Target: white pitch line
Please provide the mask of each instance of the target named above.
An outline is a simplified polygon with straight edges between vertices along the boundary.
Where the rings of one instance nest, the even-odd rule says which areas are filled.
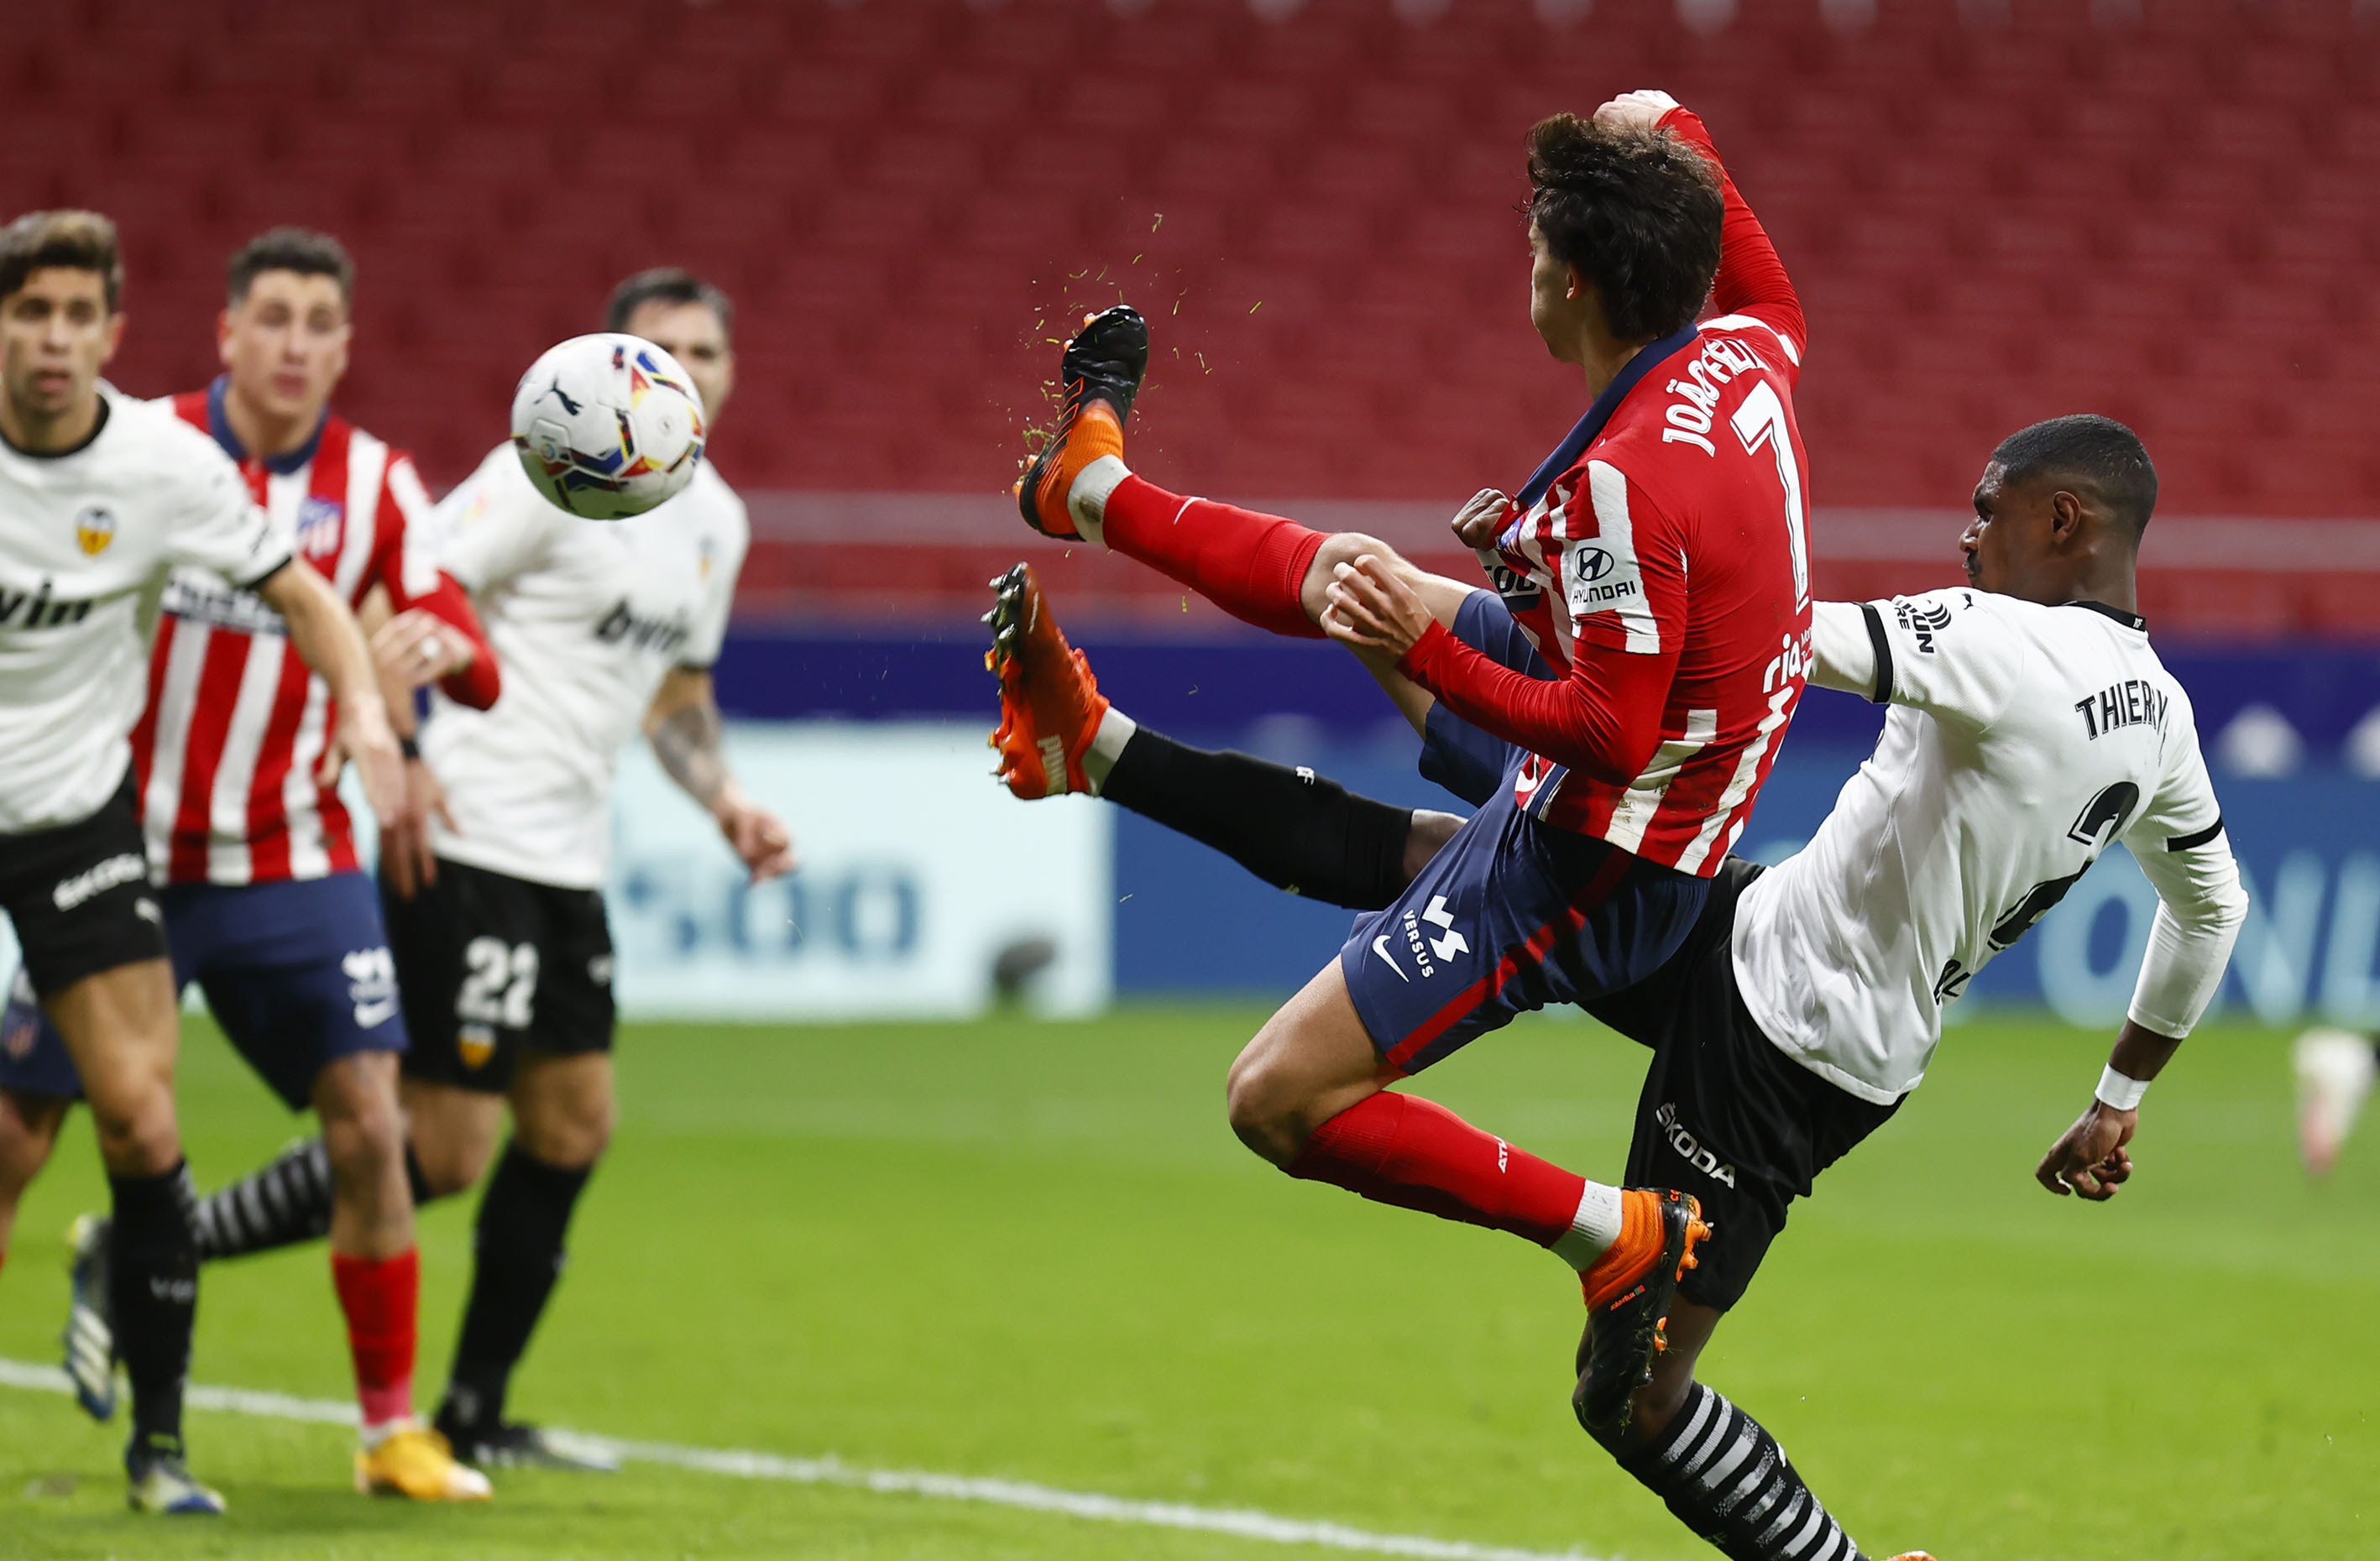
[[[1330,1522],[1286,1518],[1257,1510],[1149,1501],[1061,1489],[1025,1482],[849,1465],[834,1458],[790,1458],[755,1450],[706,1448],[571,1434],[574,1439],[602,1448],[621,1459],[685,1469],[738,1478],[824,1485],[998,1506],[1116,1523],[1218,1533],[1257,1541],[1438,1561],[1597,1561],[1576,1551],[1553,1553],[1366,1531]],[[358,1418],[354,1404],[231,1387],[192,1385],[185,1402],[196,1409],[306,1422],[353,1425]],[[64,1372],[54,1366],[0,1358],[0,1386],[64,1394],[72,1390]]]

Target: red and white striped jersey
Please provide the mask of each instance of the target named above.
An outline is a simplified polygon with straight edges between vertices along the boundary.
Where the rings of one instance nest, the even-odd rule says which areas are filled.
[[[1583,648],[1671,660],[1675,666],[1659,715],[1659,743],[1642,772],[1623,781],[1590,776],[1534,754],[1515,777],[1515,803],[1548,823],[1606,840],[1648,860],[1702,876],[1712,873],[1742,830],[1803,685],[1811,622],[1803,458],[1791,405],[1798,346],[1767,323],[1739,315],[1705,323],[1624,392],[1600,435],[1505,531],[1492,558],[1508,603],[1548,665],[1568,677]]]
[[[1806,538],[1807,469],[1791,407],[1806,329],[1799,301],[1769,240],[1723,168],[1699,118],[1673,106],[1661,126],[1709,157],[1724,190],[1721,255],[1711,297],[1720,316],[1644,346],[1523,489],[1494,547],[1479,552],[1512,615],[1559,677],[1551,683],[1515,673],[1434,628],[1400,664],[1460,716],[1531,753],[1515,777],[1515,804],[1546,823],[1603,839],[1646,860],[1707,877],[1742,830],[1803,686],[1812,623]]]
[[[153,646],[147,708],[132,737],[152,866],[167,882],[237,884],[317,877],[358,867],[348,810],[314,775],[334,731],[335,710],[328,687],[299,658],[278,614],[251,592],[232,588],[213,574],[184,569],[168,578]],[[379,583],[398,611],[437,591],[442,578],[425,540],[431,502],[407,455],[334,415],[327,415],[314,440],[286,456],[261,460],[247,455],[223,417],[224,381],[208,390],[170,398],[179,417],[210,432],[237,462],[280,534],[354,607]]]

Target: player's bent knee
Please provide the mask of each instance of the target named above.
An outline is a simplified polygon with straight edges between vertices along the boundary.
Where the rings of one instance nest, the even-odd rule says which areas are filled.
[[[1297,1156],[1312,1131],[1300,1092],[1284,1069],[1253,1042],[1235,1060],[1227,1080],[1227,1112],[1233,1132],[1256,1154],[1285,1168]]]
[[[152,1088],[124,1092],[103,1107],[93,1100],[92,1112],[102,1159],[111,1174],[132,1176],[157,1176],[173,1169],[181,1157],[171,1089],[161,1083]]]

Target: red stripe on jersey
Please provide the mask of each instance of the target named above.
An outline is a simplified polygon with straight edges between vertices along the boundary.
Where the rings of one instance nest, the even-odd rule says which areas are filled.
[[[208,871],[212,795],[249,655],[248,635],[194,629],[208,634],[190,723],[184,736],[185,756],[180,798],[173,827],[168,863],[170,881],[204,881]]]
[[[294,741],[307,704],[312,673],[292,646],[286,650],[250,790],[247,821],[251,881],[276,881],[291,876],[291,853],[284,788],[294,759]]]

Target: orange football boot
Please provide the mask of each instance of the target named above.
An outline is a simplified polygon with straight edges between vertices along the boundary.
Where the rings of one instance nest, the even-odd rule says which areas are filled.
[[[1121,304],[1089,316],[1062,354],[1061,412],[1057,426],[1014,489],[1025,521],[1045,535],[1067,539],[1080,537],[1067,502],[1082,469],[1102,456],[1122,456],[1123,429],[1146,371],[1148,348],[1148,324],[1135,309]]]
[[[1094,793],[1083,763],[1111,703],[1100,694],[1083,653],[1070,647],[1050,611],[1035,572],[1022,563],[995,582],[995,605],[985,620],[993,626],[994,643],[985,660],[1000,682],[1002,720],[990,740],[1000,755],[999,777],[1015,796],[1028,801],[1057,794]]]
[[[1694,1248],[1712,1234],[1694,1196],[1673,1190],[1624,1189],[1621,1235],[1580,1278],[1591,1323],[1588,1337],[1583,1342],[1580,1381],[1572,1402],[1583,1427],[1596,1434],[1625,1428],[1634,1390],[1650,1380],[1654,1357],[1666,1349],[1666,1316],[1680,1278],[1699,1263]]]

